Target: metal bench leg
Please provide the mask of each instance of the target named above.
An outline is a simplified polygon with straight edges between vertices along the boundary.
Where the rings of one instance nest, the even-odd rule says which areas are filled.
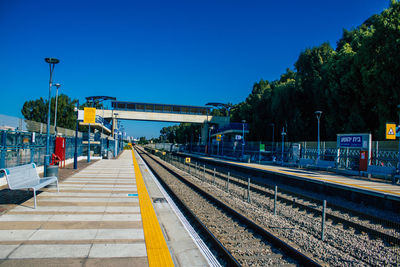
[[[58,180],[56,180],[57,191],[59,194],[59,187]]]
[[[37,190],[33,189],[34,199],[34,208],[36,209],[37,204],[36,199],[36,191]]]

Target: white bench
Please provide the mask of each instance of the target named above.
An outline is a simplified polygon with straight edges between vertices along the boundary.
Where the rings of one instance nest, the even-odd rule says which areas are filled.
[[[57,188],[57,192],[59,192],[58,183],[58,178],[54,176],[50,177],[40,178],[37,173],[35,163],[28,164],[9,168],[1,169],[4,173],[6,177],[9,189],[11,190],[26,189],[32,189],[34,196],[34,207],[35,209],[37,204],[36,199],[36,191],[52,183],[56,183]]]

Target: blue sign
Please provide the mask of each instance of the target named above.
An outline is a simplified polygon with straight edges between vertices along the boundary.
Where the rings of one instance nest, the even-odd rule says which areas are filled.
[[[337,137],[337,146],[340,148],[369,148],[370,146],[370,138],[371,140],[370,134],[338,134]]]
[[[340,147],[362,147],[362,136],[340,136]]]
[[[128,196],[134,196],[135,197],[139,195],[137,194],[128,194]]]

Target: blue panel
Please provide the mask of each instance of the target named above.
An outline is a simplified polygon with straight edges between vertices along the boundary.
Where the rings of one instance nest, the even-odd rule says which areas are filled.
[[[128,196],[138,197],[137,196],[139,195],[137,194],[128,194]]]
[[[337,147],[344,148],[368,148],[370,144],[369,143],[369,134],[338,134],[337,137]]]

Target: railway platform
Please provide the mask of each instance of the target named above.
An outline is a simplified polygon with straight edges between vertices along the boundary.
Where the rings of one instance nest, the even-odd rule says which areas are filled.
[[[197,239],[178,215],[155,181],[154,177],[139,156],[132,151],[127,150],[122,153],[118,159],[98,161],[66,179],[60,183],[60,193],[54,187],[46,188],[37,196],[38,204],[37,209],[33,209],[33,200],[31,199],[0,215],[0,266],[169,266],[209,266],[209,261],[194,239]]]
[[[289,180],[310,184],[317,184],[325,188],[327,187],[339,189],[345,191],[357,193],[400,203],[400,185],[393,184],[375,179],[369,179],[364,177],[343,175],[327,171],[318,171],[306,169],[302,169],[291,167],[286,167],[275,165],[264,165],[253,163],[246,163],[194,154],[182,153],[183,156],[193,157],[200,160],[213,162],[217,164],[222,164],[225,166],[240,168],[248,171],[251,173],[260,172],[266,175],[289,178]]]

